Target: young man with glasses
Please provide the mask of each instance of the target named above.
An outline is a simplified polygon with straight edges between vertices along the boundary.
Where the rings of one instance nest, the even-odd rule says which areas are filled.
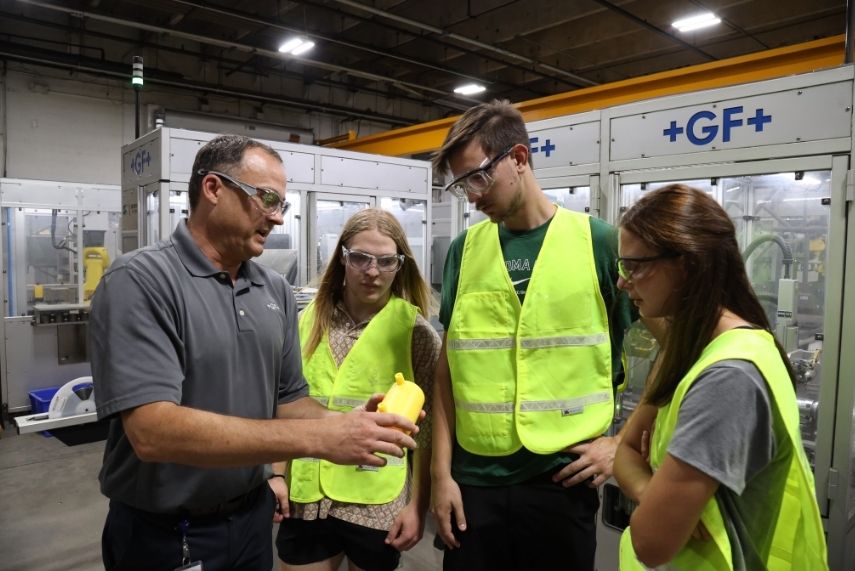
[[[93,297],[89,331],[98,416],[112,419],[100,479],[102,492],[111,500],[102,538],[102,557],[107,570],[250,569],[269,571],[272,567],[272,521],[277,504],[288,506],[283,474],[271,472],[270,463],[284,459],[311,456],[343,464],[379,466],[384,463],[377,452],[399,457],[416,442],[397,428],[414,431],[415,425],[397,416],[372,412],[334,413],[310,398],[302,372],[294,296],[284,278],[250,259],[260,254],[273,227],[283,223],[286,179],[281,157],[270,147],[242,136],[221,136],[204,145],[197,154],[189,183],[190,218],[180,222],[169,239],[121,256],[106,273]]]
[[[447,189],[485,213],[490,219],[475,225],[453,240],[445,264],[440,319],[446,330],[435,382],[432,475],[432,508],[445,549],[444,569],[593,569],[596,538],[597,487],[610,477],[617,439],[603,436],[612,421],[614,387],[620,382],[622,334],[632,319],[629,304],[617,289],[616,236],[614,229],[603,221],[555,206],[543,193],[532,171],[528,134],[521,114],[507,102],[496,101],[471,108],[454,124],[434,159],[434,167],[453,174]]]

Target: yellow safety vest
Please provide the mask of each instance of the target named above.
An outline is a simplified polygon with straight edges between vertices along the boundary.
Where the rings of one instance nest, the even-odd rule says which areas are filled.
[[[704,350],[699,359],[678,385],[670,403],[660,408],[658,412],[651,445],[650,462],[655,471],[667,455],[667,448],[675,430],[681,401],[700,373],[717,362],[728,360],[750,361],[758,368],[766,381],[773,406],[776,435],[784,429],[794,452],[786,473],[780,475],[787,478],[779,512],[768,516],[774,531],[768,553],[764,554],[766,567],[769,571],[819,571],[828,569],[826,544],[821,519],[814,494],[814,480],[802,445],[796,396],[788,374],[769,332],[760,330],[732,329],[716,337]],[[732,551],[722,514],[714,496],[703,509],[701,520],[712,537],[708,541],[691,539],[672,561],[656,569],[674,571],[729,571],[733,569]],[[647,570],[635,557],[629,526],[621,537],[620,566],[622,571]]]
[[[328,332],[324,333],[322,340],[309,359],[304,361],[304,372],[309,384],[310,396],[331,410],[346,411],[365,403],[372,394],[387,391],[394,382],[394,374],[401,371],[408,380],[413,378],[412,355],[412,334],[418,309],[404,300],[393,296],[382,310],[373,317],[343,361],[341,367],[337,367],[329,345]],[[390,502],[400,494],[405,484],[407,469],[406,458],[386,456],[387,465],[379,468],[371,466],[344,466],[313,458],[303,458],[292,461],[290,473],[290,497],[293,502],[306,503],[318,501],[325,497],[342,502],[366,504],[381,504]],[[305,347],[314,319],[314,303],[306,308],[300,320],[300,336]]]
[[[608,318],[595,268],[589,217],[559,207],[548,229],[529,282],[524,303],[520,303],[504,263],[496,225],[486,220],[470,228],[465,238],[457,294],[447,337],[447,351],[456,410],[456,437],[462,447],[472,453],[487,456],[511,455],[522,447],[539,454],[554,453],[574,443],[604,434],[613,417],[613,395]]]

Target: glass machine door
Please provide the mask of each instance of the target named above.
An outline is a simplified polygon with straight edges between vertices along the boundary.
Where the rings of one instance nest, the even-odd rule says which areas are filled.
[[[144,187],[144,234],[141,238],[140,244],[150,245],[169,237],[180,221],[189,216],[189,197],[185,185],[182,189],[170,188],[170,185],[159,182],[156,182]],[[168,202],[162,204],[160,198],[163,193],[168,193]]]
[[[820,508],[825,516],[828,510],[824,483],[831,456],[831,436],[838,355],[833,341],[823,353],[823,342],[831,336],[837,339],[839,324],[830,322],[831,331],[826,331],[827,306],[839,306],[840,294],[827,295],[829,261],[827,248],[832,230],[832,197],[835,189],[845,177],[846,161],[829,158],[771,161],[754,165],[726,165],[684,169],[693,176],[673,179],[674,171],[623,173],[619,176],[619,213],[623,212],[646,192],[674,182],[686,184],[712,194],[733,219],[749,278],[766,312],[777,338],[786,350],[797,377],[797,392],[801,431],[806,453],[817,478]],[[619,397],[616,430],[624,423],[640,398],[646,377],[657,349],[650,335],[640,325],[626,337],[628,389]],[[820,404],[827,407],[826,421],[820,423]],[[780,168],[779,172],[761,172],[771,166]],[[828,373],[823,375],[823,366],[827,359]],[[828,434],[821,442],[819,434]],[[700,178],[698,170],[708,175]],[[734,173],[739,168],[744,174]]]
[[[324,193],[309,193],[308,204],[309,254],[309,267],[308,284],[314,286],[325,270],[330,257],[335,255],[334,249],[339,239],[341,230],[344,224],[352,215],[360,210],[373,206],[373,197],[356,197],[352,195],[340,195]]]
[[[102,274],[119,253],[119,213],[105,211],[38,208],[3,208],[1,213],[6,231],[3,265],[7,283],[4,317],[31,316],[36,304],[80,304],[89,301]]]
[[[267,238],[263,253],[254,260],[272,269],[285,277],[291,286],[297,286],[305,283],[305,276],[301,274],[300,248],[302,233],[302,213],[303,193],[299,190],[289,186],[286,191],[285,201],[290,205],[285,215],[283,224],[274,226]]]
[[[591,200],[592,188],[598,189],[598,176],[580,175],[578,176],[539,179],[538,181],[545,195],[555,204],[576,212],[597,214]],[[473,204],[466,202],[463,215],[464,219],[463,227],[467,228],[487,218],[483,213],[475,209]]]
[[[380,197],[380,208],[393,214],[402,226],[418,266],[423,276],[427,276],[427,254],[425,245],[427,230],[427,202],[423,200],[388,197]]]

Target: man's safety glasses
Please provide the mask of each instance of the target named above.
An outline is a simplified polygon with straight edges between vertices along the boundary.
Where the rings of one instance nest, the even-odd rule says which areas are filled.
[[[450,192],[457,197],[463,199],[467,199],[470,194],[479,197],[488,191],[493,184],[494,180],[490,173],[494,166],[508,155],[514,147],[512,146],[490,159],[485,158],[478,168],[472,170],[456,178],[446,186],[445,190]]]
[[[280,213],[284,216],[290,207],[290,203],[284,200],[276,191],[251,185],[219,171],[201,169],[196,172],[200,177],[209,174],[215,175],[223,180],[231,186],[240,189],[246,193],[250,198],[254,200],[261,211],[268,215]]]

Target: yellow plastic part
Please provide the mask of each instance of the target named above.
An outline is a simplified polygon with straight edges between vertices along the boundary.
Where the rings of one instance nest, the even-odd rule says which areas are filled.
[[[44,286],[40,284],[35,284],[33,287],[33,293],[35,301],[42,301],[44,298]]]
[[[83,254],[84,272],[84,300],[89,300],[94,293],[97,286],[109,265],[109,257],[105,247],[86,247]]]
[[[392,386],[386,393],[384,399],[378,404],[378,412],[387,412],[400,415],[408,419],[414,423],[418,421],[425,400],[425,396],[421,388],[413,382],[405,380],[403,374],[399,372],[395,374],[395,382]]]

